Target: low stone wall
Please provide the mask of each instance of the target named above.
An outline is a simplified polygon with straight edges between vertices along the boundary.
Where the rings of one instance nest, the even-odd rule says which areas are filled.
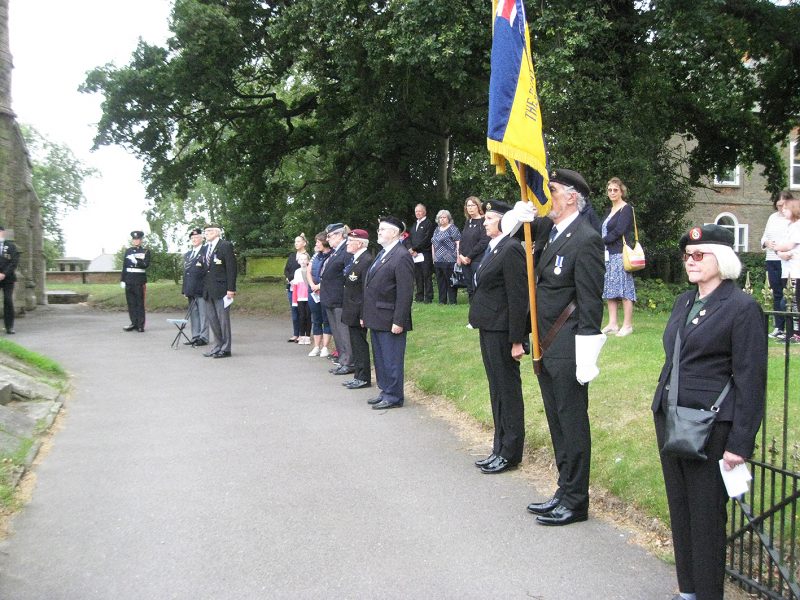
[[[84,271],[74,272],[46,271],[46,281],[48,285],[53,284],[98,284],[119,283],[121,274],[121,271]]]

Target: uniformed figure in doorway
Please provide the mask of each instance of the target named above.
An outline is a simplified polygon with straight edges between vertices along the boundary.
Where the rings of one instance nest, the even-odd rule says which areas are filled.
[[[147,278],[146,270],[149,266],[151,258],[150,250],[142,247],[144,235],[143,231],[131,231],[131,246],[124,253],[121,277],[121,285],[125,290],[130,322],[128,326],[123,327],[123,331],[132,331],[145,332],[145,295]]]
[[[0,288],[2,288],[4,303],[4,309],[3,313],[5,329],[7,334],[14,334],[14,320],[15,314],[13,301],[14,285],[16,281],[16,270],[19,260],[19,252],[14,243],[6,240],[4,227],[0,225]]]

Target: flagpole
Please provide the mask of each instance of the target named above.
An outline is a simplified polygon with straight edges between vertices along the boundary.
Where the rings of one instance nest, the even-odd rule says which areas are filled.
[[[533,244],[531,226],[530,221],[523,224],[525,247],[530,313],[531,327],[531,349],[534,374],[539,374],[541,370],[541,356],[537,318],[534,263],[533,252]],[[529,203],[527,189],[526,170],[527,166],[520,162],[519,167],[520,197],[522,202]]]

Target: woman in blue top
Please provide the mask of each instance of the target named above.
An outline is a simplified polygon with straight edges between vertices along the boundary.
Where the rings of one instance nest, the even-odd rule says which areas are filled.
[[[324,263],[330,255],[331,249],[327,241],[327,234],[323,231],[315,235],[315,253],[308,267],[309,294],[308,305],[311,313],[313,342],[314,346],[308,355],[313,357],[318,356],[325,357],[329,356],[328,346],[331,336],[331,331],[324,308],[319,299],[320,272]]]
[[[441,209],[437,214],[436,220],[438,225],[434,232],[432,239],[433,259],[438,287],[439,304],[457,304],[457,289],[452,287],[450,279],[453,273],[459,249],[459,243],[461,239],[461,233],[453,223],[451,212]]]

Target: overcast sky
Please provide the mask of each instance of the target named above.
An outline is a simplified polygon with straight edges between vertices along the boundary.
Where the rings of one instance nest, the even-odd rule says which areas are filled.
[[[141,164],[119,147],[106,147],[90,153],[97,123],[101,114],[99,95],[80,94],[77,89],[91,68],[112,62],[119,66],[126,64],[140,37],[151,43],[163,45],[169,35],[168,22],[172,0],[10,0],[9,15],[10,43],[14,64],[12,75],[12,107],[21,123],[31,125],[49,140],[67,145],[80,160],[99,171],[100,175],[85,182],[86,206],[72,213],[63,223],[67,255],[92,259],[103,251],[114,252],[127,242],[132,229],[147,229],[143,212],[147,205],[144,188],[140,180]]]

